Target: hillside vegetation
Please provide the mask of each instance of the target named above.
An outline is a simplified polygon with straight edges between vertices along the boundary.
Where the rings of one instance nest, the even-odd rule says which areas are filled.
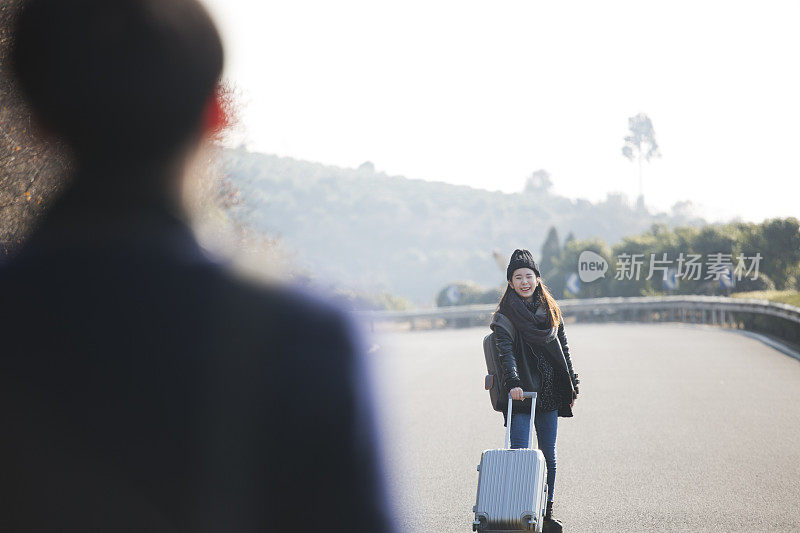
[[[386,175],[367,162],[357,169],[347,169],[251,152],[241,148],[227,150],[224,155],[225,170],[244,198],[238,216],[260,230],[279,238],[282,244],[294,251],[298,267],[318,278],[335,280],[361,291],[389,291],[422,306],[432,305],[440,288],[454,281],[467,280],[487,287],[504,283],[504,273],[493,256],[493,250],[507,258],[515,248],[528,248],[537,255],[551,227],[580,239],[594,238],[617,243],[623,236],[644,232],[655,222],[671,227],[682,225],[703,226],[706,221],[686,215],[678,205],[672,213],[651,213],[647,209],[630,207],[624,194],[610,194],[603,202],[593,203],[583,199],[573,200],[552,194],[544,187],[513,194]]]

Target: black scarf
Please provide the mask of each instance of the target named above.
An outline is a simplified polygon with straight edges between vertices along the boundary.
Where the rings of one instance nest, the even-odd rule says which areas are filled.
[[[523,338],[528,344],[543,345],[555,339],[559,328],[552,327],[549,309],[542,294],[541,284],[537,286],[533,296],[535,311],[531,311],[525,304],[524,300],[509,286],[499,304],[499,312],[509,318],[517,330],[521,332]]]

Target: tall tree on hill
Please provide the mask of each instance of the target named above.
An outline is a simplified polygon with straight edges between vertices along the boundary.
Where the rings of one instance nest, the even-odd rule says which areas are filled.
[[[624,137],[625,144],[622,149],[623,156],[632,161],[636,158],[638,162],[639,194],[637,201],[637,207],[643,207],[644,204],[642,188],[642,158],[648,161],[652,158],[661,156],[655,137],[654,128],[650,119],[645,113],[640,113],[633,117],[629,117],[628,121],[630,134]]]
[[[529,193],[533,192],[548,193],[552,185],[552,181],[548,172],[542,168],[532,173],[527,179],[525,185],[524,192]]]

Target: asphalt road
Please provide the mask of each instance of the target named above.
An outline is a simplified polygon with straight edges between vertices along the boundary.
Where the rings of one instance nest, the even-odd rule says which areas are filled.
[[[622,531],[800,531],[800,362],[740,332],[699,325],[633,324],[568,324],[566,330],[574,365],[582,380],[574,418],[559,418],[554,514],[570,532]],[[486,328],[378,334],[373,338],[377,348],[371,353],[387,472],[403,532],[440,533],[471,531],[478,475],[476,469],[482,450],[504,446],[503,415],[492,410],[482,381],[486,372],[481,345]]]

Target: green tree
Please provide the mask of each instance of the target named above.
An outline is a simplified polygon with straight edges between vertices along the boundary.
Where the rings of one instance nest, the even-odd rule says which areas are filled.
[[[540,272],[542,276],[549,276],[554,267],[554,262],[561,256],[561,249],[558,234],[555,227],[551,226],[548,231],[548,233],[541,250],[541,254],[539,264]]]
[[[589,298],[600,297],[609,295],[613,273],[611,268],[612,262],[612,253],[605,241],[597,237],[588,239],[577,240],[573,239],[565,243],[561,256],[557,263],[558,274],[565,279],[571,273],[577,273],[579,256],[584,251],[593,251],[605,259],[609,265],[609,270],[604,277],[588,283],[581,283],[580,293],[575,297],[582,298]],[[562,288],[562,294],[553,296],[559,297],[564,296]]]
[[[797,278],[800,273],[800,221],[793,217],[768,219],[758,226],[754,232],[748,232],[747,237],[749,250],[742,250],[747,256],[751,256],[760,251],[762,258],[759,265],[759,271],[767,275],[774,282],[776,290],[798,289]]]

